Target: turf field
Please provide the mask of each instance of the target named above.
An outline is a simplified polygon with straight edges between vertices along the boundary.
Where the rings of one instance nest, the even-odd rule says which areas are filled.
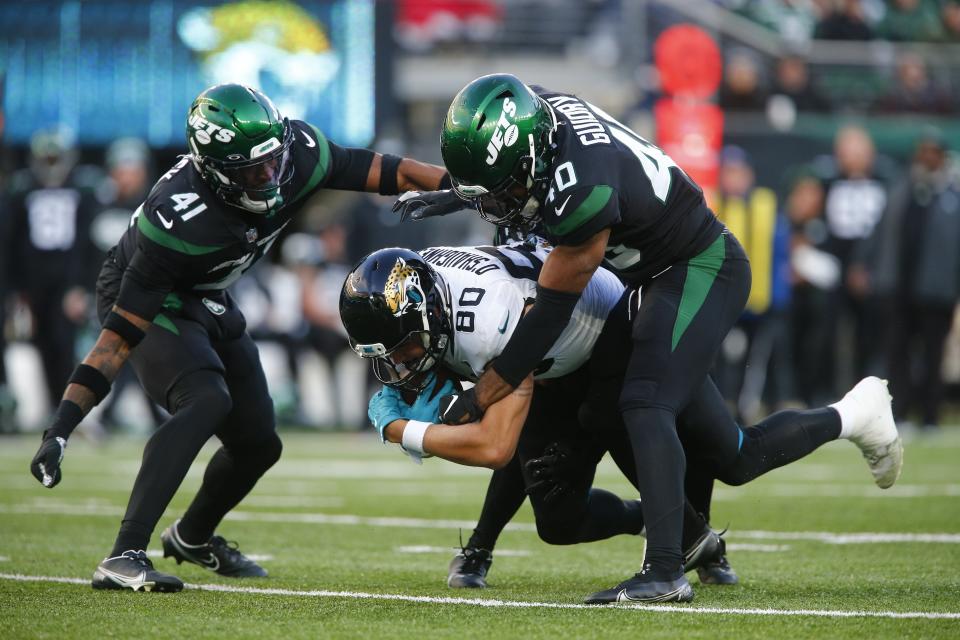
[[[370,435],[285,434],[284,458],[219,530],[270,570],[270,579],[242,582],[218,577],[202,569],[156,558],[157,567],[182,577],[190,586],[181,594],[94,592],[87,583],[97,562],[109,549],[138,465],[142,441],[118,439],[96,447],[76,436],[65,458],[65,480],[54,490],[43,489],[27,472],[39,438],[0,438],[0,638],[162,637],[166,638],[473,637],[514,638],[658,637],[679,638],[959,638],[960,627],[960,429],[907,443],[905,470],[898,486],[884,493],[875,487],[857,450],[847,442],[830,444],[803,461],[741,488],[717,487],[713,524],[729,526],[730,560],[743,579],[737,587],[702,587],[693,579],[697,600],[689,605],[648,608],[579,606],[582,596],[628,577],[639,565],[643,539],[625,536],[579,547],[550,547],[538,541],[527,505],[501,539],[487,591],[458,592],[445,588],[446,567],[463,526],[466,538],[479,509],[489,473],[433,459],[418,468]],[[213,447],[207,447],[162,522],[162,528],[186,507]],[[627,484],[605,463],[597,484],[628,494]]]

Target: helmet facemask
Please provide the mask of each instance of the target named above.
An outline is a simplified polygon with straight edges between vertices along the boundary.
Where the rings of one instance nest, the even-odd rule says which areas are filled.
[[[202,154],[191,139],[194,160],[204,178],[222,200],[230,204],[254,213],[271,214],[283,206],[281,190],[293,177],[293,166],[291,152],[294,131],[285,117],[283,123],[283,140],[271,139],[251,149],[251,159],[239,157],[232,159],[220,160]]]
[[[428,385],[429,374],[440,364],[450,341],[450,326],[442,293],[442,282],[436,273],[414,253],[404,250],[407,255],[398,257],[395,253],[379,261],[378,255],[391,250],[382,250],[372,254],[347,278],[341,297],[341,318],[347,331],[351,348],[361,357],[372,360],[374,373],[381,382],[387,385],[419,392]],[[376,282],[364,282],[365,267],[379,262],[384,265]],[[388,268],[389,276],[383,281]]]
[[[556,151],[554,136],[557,124],[551,107],[543,102],[551,121],[549,129],[537,131],[538,135],[529,134],[527,140],[529,152],[520,157],[511,173],[492,190],[480,185],[470,185],[453,178],[454,191],[472,205],[485,220],[499,226],[521,229],[531,229],[538,220],[540,206],[544,200],[549,186],[549,165]]]

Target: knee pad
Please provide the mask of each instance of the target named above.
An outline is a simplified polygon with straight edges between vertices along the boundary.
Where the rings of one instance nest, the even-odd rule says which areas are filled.
[[[578,523],[561,520],[550,520],[537,518],[536,523],[538,535],[543,542],[552,545],[570,545],[578,543],[576,535],[579,529]]]
[[[751,429],[746,429],[744,439],[737,456],[733,461],[717,473],[717,479],[730,486],[741,486],[756,477],[754,457],[760,454],[758,443],[751,436]]]
[[[272,432],[268,437],[249,442],[224,444],[224,447],[233,458],[254,469],[264,472],[273,466],[281,457],[283,444],[276,432]]]
[[[201,370],[184,376],[171,389],[169,395],[174,413],[186,410],[202,414],[202,419],[213,424],[218,424],[229,414],[233,407],[233,401],[222,375],[218,372],[210,370]]]

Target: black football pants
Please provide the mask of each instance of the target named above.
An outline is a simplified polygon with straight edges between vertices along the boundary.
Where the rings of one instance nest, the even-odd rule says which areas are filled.
[[[223,517],[253,488],[257,481],[280,457],[282,445],[276,433],[273,408],[255,344],[248,334],[232,340],[212,341],[198,322],[174,316],[171,321],[177,332],[153,324],[142,343],[134,350],[131,361],[143,387],[152,400],[168,410],[172,417],[155,431],[145,447],[141,467],[134,485],[112,555],[131,549],[145,549],[155,527],[200,450],[210,437],[216,435],[222,444],[208,463],[201,487],[179,524],[179,534],[189,543],[199,544],[208,540]]]

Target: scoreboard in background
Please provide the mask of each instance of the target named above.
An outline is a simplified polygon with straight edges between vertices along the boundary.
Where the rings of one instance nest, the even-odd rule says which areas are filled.
[[[367,145],[374,137],[374,0],[338,0],[298,3],[287,0],[238,0],[234,1],[158,0],[131,2],[120,0],[34,0],[24,3],[0,3],[0,77],[6,76],[4,99],[6,120],[5,141],[24,145],[35,130],[60,124],[74,131],[80,144],[100,145],[122,136],[139,136],[155,147],[182,147],[187,110],[194,97],[207,86],[222,82],[240,82],[265,91],[287,117],[309,120],[344,145]]]

